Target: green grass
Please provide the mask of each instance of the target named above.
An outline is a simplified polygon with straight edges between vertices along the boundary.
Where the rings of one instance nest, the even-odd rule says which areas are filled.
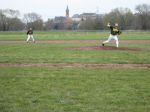
[[[134,63],[132,64],[141,63],[150,63],[150,52],[148,52],[146,48],[144,50],[146,51],[104,51],[94,50],[88,51],[74,50],[70,50],[67,48],[73,47],[86,46],[90,46],[90,44],[77,44],[79,45],[73,44],[28,44],[24,43],[26,44],[5,44],[1,45],[0,50],[1,54],[0,55],[0,63]],[[146,45],[142,45],[140,46],[144,46]],[[94,44],[95,46],[97,45],[95,44]]]
[[[150,108],[150,88],[149,84],[150,80],[150,70],[141,68],[128,69],[104,68],[39,68],[33,67],[29,68],[5,67],[0,67],[0,112],[149,112]],[[143,51],[122,51],[100,50],[88,50],[90,51],[73,50],[67,49],[71,47],[92,46],[97,46],[101,43],[89,43],[67,44],[48,44],[41,43],[29,44],[20,42],[20,43],[4,44],[0,43],[0,64],[7,63],[23,63],[21,64],[28,63],[120,63],[127,64],[150,64],[150,44],[135,44],[125,44],[121,43],[119,47],[135,48],[139,48]],[[66,40],[89,39],[106,39],[108,35],[108,32],[54,32],[35,32],[35,36],[37,40]],[[143,40],[141,39],[150,40],[150,32],[125,32],[121,35],[120,39],[128,40]],[[20,40],[24,41],[26,38],[25,32],[0,32],[0,40]],[[107,44],[114,46],[114,44]]]
[[[104,39],[108,38],[109,34],[109,31],[91,32],[83,32],[67,31],[52,31],[42,32],[34,31],[34,37],[38,40],[48,40],[46,39],[53,40],[66,40],[70,39],[68,40],[85,39]],[[145,40],[150,39],[150,32],[145,32],[147,31],[140,32],[136,31],[132,32],[123,31],[122,35],[120,35],[120,39],[124,40],[129,39],[134,40],[138,39],[141,40]],[[24,32],[0,32],[0,40],[26,40],[27,36],[26,35],[26,31],[22,31]]]
[[[59,69],[53,68],[49,69],[43,68],[40,69],[36,68],[0,68],[1,73],[0,76],[0,108],[1,112],[149,112],[150,108],[150,87],[149,85],[150,73],[149,69],[85,69]]]

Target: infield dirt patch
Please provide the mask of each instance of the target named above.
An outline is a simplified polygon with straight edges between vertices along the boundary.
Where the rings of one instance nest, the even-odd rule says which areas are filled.
[[[123,51],[141,51],[141,49],[137,48],[127,48],[123,47],[125,48],[121,47],[117,48],[113,46],[82,46],[84,47],[79,47],[67,48],[70,50],[113,50],[120,51],[118,50]]]
[[[73,44],[88,43],[97,43],[101,44],[104,40],[36,40],[36,43],[40,43],[43,44],[41,43],[54,44],[65,44],[63,43],[68,44]],[[121,43],[128,44],[150,44],[150,40],[121,40],[119,41],[121,45]],[[26,41],[23,41],[19,40],[21,41],[15,40],[17,41],[13,40],[0,40],[0,44],[13,44],[26,43]]]
[[[24,68],[33,67],[46,68],[44,67],[49,68],[150,68],[150,64],[91,64],[75,63],[55,63],[57,64],[51,63],[31,63],[25,64],[9,63],[2,63],[1,62],[0,67],[11,67]]]

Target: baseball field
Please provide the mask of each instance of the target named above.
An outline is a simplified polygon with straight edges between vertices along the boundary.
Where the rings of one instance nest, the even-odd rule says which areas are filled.
[[[101,32],[71,31],[34,32],[35,43],[32,42],[26,43],[26,31],[22,32],[0,32],[0,112],[149,112],[150,108],[150,32],[142,31],[124,31],[119,37],[120,44],[116,49],[114,41],[101,47],[101,43],[108,38],[108,31]]]

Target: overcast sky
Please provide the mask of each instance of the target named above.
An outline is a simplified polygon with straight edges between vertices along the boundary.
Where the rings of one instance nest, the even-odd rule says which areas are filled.
[[[129,8],[134,12],[135,7],[140,4],[149,4],[150,6],[150,0],[0,0],[0,9],[4,9],[8,8],[16,10],[19,10],[21,14],[29,13],[34,12],[42,16],[43,19],[46,20],[49,18],[53,18],[56,16],[65,16],[65,10],[67,6],[68,5],[70,12],[70,16],[74,15],[75,14],[80,14],[86,12],[90,12],[94,13],[98,12],[101,14],[110,12],[112,9],[121,7],[125,8]]]

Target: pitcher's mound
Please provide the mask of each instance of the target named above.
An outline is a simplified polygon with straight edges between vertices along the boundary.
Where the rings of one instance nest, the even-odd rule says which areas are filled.
[[[115,50],[128,51],[141,51],[141,49],[137,48],[131,48],[121,47],[117,48],[113,46],[85,46],[81,47],[78,47],[74,48],[76,47],[72,48],[68,48],[71,50]]]

